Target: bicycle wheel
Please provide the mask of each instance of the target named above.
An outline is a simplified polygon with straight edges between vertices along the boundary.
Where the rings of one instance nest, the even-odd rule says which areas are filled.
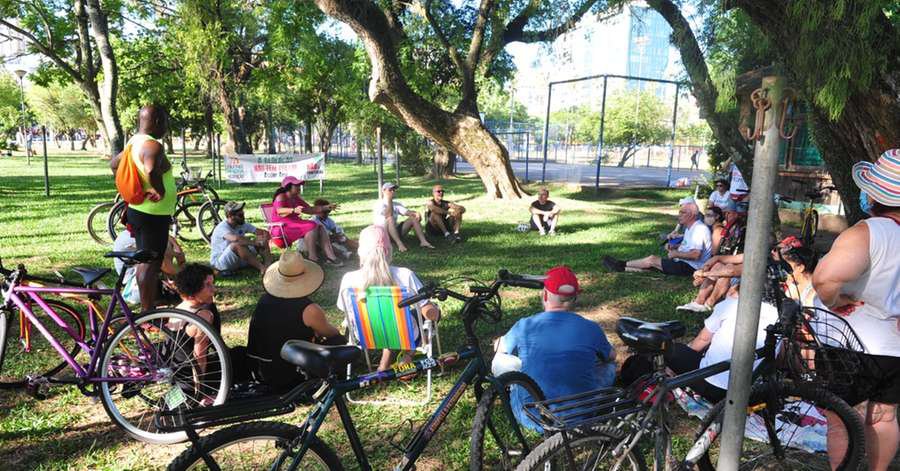
[[[173,217],[174,221],[174,227],[175,235],[180,239],[187,241],[197,241],[203,239],[198,222],[198,216],[203,203],[191,201],[179,205]]]
[[[30,343],[28,351],[22,339],[23,321],[18,308],[14,308],[11,315],[5,320],[4,345],[0,363],[0,386],[20,386],[27,383],[27,378],[50,378],[57,374],[68,366],[59,353],[36,327],[31,323],[28,333]],[[52,299],[44,299],[47,304],[73,331],[77,339],[71,335],[50,318],[39,306],[33,303],[31,309],[39,318],[44,326],[68,353],[74,358],[81,349],[75,341],[85,339],[85,326],[80,313],[70,306],[60,301]]]
[[[107,202],[96,205],[92,208],[87,217],[87,227],[90,237],[97,243],[103,245],[108,245],[111,241],[107,238],[109,234],[107,227],[108,215],[114,204],[113,202]]]
[[[495,469],[512,470],[543,438],[541,433],[521,426],[510,415],[512,411],[493,386],[484,391],[479,400],[473,422],[470,447],[470,470]],[[545,398],[539,386],[526,374],[520,372],[512,371],[503,374],[496,378],[504,386],[507,395],[518,394],[527,394],[527,402],[544,400]]]
[[[859,414],[845,402],[829,391],[815,388],[813,384],[795,383],[784,379],[775,386],[775,396],[779,398],[779,403],[771,406],[764,401],[768,384],[759,384],[751,391],[751,400],[755,413],[748,416],[745,437],[752,440],[745,440],[739,469],[752,470],[784,469],[797,470],[813,470],[832,469],[821,438],[830,427],[846,427],[848,438],[846,447],[835,447],[834,453],[844,456],[836,470],[857,470],[865,452],[863,423]],[[713,420],[723,420],[725,401],[721,401],[709,413],[703,422],[701,430],[705,430]],[[777,453],[767,442],[770,433],[777,434],[782,453]]]
[[[280,455],[292,441],[300,435],[301,431],[298,427],[278,422],[252,422],[232,426],[218,431],[201,439],[183,452],[169,464],[167,471],[206,470],[211,468],[204,460],[204,455],[213,460],[221,471],[254,470],[266,469],[273,470],[287,469],[293,461],[288,460],[277,467],[272,466]],[[340,471],[344,469],[335,452],[316,437],[312,442],[301,463],[296,469],[307,471],[327,470]]]
[[[215,228],[224,218],[224,206],[227,202],[220,200],[206,201],[200,209],[197,221],[203,240],[209,243],[211,239],[212,233]]]
[[[800,240],[808,247],[812,247],[817,231],[818,221],[819,219],[817,211],[812,210],[805,219],[801,229]]]
[[[612,452],[625,437],[621,431],[605,425],[592,428],[587,431],[575,430],[567,433],[568,439],[561,433],[557,433],[543,442],[527,455],[520,465],[516,468],[518,471],[543,470],[561,471],[566,470],[606,470],[614,468],[615,460]],[[622,470],[644,470],[646,467],[641,454],[632,451],[623,457],[621,463],[617,469]]]
[[[120,201],[113,205],[112,209],[109,211],[107,219],[107,230],[111,239],[115,241],[120,231],[125,229],[125,227],[122,223],[122,218],[126,209],[126,202]]]
[[[157,444],[175,443],[187,439],[184,433],[161,433],[156,430],[154,418],[156,411],[180,408],[187,409],[224,403],[231,383],[231,371],[228,351],[221,337],[210,325],[194,314],[176,309],[167,308],[151,311],[134,320],[135,329],[130,323],[120,324],[102,355],[98,374],[114,378],[147,378],[147,381],[134,381],[118,383],[105,381],[100,384],[101,400],[110,418],[132,436],[141,441]]]

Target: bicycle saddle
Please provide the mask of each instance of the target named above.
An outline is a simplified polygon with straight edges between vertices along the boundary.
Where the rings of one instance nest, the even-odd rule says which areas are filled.
[[[115,251],[106,253],[103,257],[112,258],[117,258],[123,261],[127,265],[131,265],[145,263],[158,259],[159,255],[155,251],[143,250],[136,251]]]
[[[617,324],[617,333],[625,344],[641,353],[652,353],[657,354],[665,352],[670,346],[673,340],[684,335],[686,331],[685,326],[678,320],[656,323],[651,323],[628,317],[622,317]]]
[[[311,378],[326,378],[342,370],[350,363],[360,357],[361,351],[357,346],[327,346],[299,340],[288,340],[282,347],[280,354],[281,358],[290,363],[299,367]]]
[[[82,277],[85,288],[90,287],[101,278],[107,274],[111,272],[111,269],[94,269],[86,268],[76,267],[71,270],[77,273]]]

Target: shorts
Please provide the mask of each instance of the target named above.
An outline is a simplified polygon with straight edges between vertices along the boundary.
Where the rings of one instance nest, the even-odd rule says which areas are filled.
[[[169,231],[172,220],[171,216],[159,215],[153,215],[141,212],[129,207],[126,214],[126,218],[135,239],[137,250],[145,250],[157,253],[156,260],[162,260],[168,244]]]
[[[217,259],[211,261],[212,267],[219,271],[234,271],[250,265],[244,260],[229,246],[220,254]],[[247,246],[247,248],[255,257],[257,254],[256,248],[251,246]]]
[[[549,218],[546,216],[539,216],[544,231],[550,231],[550,224],[547,222]],[[539,230],[538,226],[534,223],[534,217],[529,219],[531,230]]]
[[[664,258],[661,261],[662,272],[667,275],[680,276],[692,276],[696,269],[686,262],[679,260]]]
[[[429,218],[426,224],[426,230],[428,234],[438,236],[443,236],[444,232],[439,228],[431,223],[431,219]],[[443,218],[444,225],[448,231],[452,230],[453,226],[453,219],[448,216]]]
[[[867,400],[887,404],[898,404],[900,400],[900,357],[867,354],[852,352],[845,350],[839,350],[840,354],[856,354],[860,360],[859,371],[853,380],[853,385],[847,388],[848,392],[838,395],[851,406],[855,406]]]

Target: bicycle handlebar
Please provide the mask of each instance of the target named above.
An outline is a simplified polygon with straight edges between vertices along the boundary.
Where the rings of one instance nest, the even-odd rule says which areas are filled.
[[[505,269],[499,270],[496,279],[489,288],[472,288],[474,296],[468,296],[461,294],[440,286],[434,283],[428,283],[416,294],[402,300],[398,303],[398,307],[405,307],[428,299],[435,298],[442,300],[451,297],[466,302],[480,296],[486,299],[490,298],[496,295],[500,288],[504,286],[509,286],[533,289],[543,289],[543,277],[534,275],[513,274]]]

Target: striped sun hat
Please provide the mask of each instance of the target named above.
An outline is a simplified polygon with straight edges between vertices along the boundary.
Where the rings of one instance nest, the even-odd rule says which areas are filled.
[[[891,149],[883,153],[875,163],[864,161],[856,163],[852,169],[852,178],[860,189],[868,194],[873,200],[890,207],[900,207],[900,149]]]

